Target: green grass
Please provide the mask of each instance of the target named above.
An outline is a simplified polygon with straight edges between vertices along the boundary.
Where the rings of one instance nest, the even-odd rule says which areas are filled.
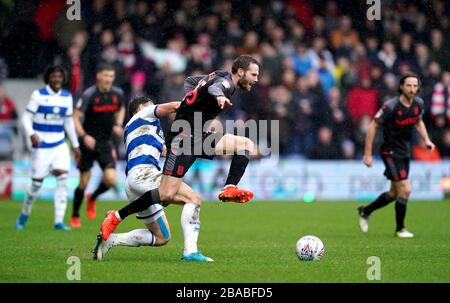
[[[378,256],[381,261],[381,282],[450,282],[450,244],[449,240],[450,202],[409,202],[406,222],[409,229],[416,234],[414,239],[397,239],[392,236],[395,228],[393,204],[373,214],[368,234],[362,234],[357,226],[356,202],[317,202],[311,203],[273,202],[260,202],[241,205],[212,202],[206,203],[202,206],[199,248],[202,253],[215,259],[214,263],[188,263],[180,261],[183,244],[180,223],[181,207],[172,205],[165,209],[171,226],[172,241],[164,247],[114,247],[102,262],[92,260],[91,250],[103,215],[90,222],[83,214],[81,229],[65,232],[53,230],[53,203],[45,202],[36,203],[25,230],[16,232],[14,225],[22,203],[9,201],[0,201],[0,282],[67,282],[66,273],[69,267],[66,263],[68,256],[78,256],[81,261],[81,282],[372,282],[367,279],[366,273],[370,266],[366,263],[369,256]],[[320,237],[325,244],[325,257],[320,262],[300,262],[295,253],[295,243],[300,237],[310,234]],[[118,227],[119,233],[143,226],[134,217],[130,217]],[[103,214],[107,209],[120,207],[124,203],[98,202],[98,214]],[[67,217],[71,209],[69,204]]]

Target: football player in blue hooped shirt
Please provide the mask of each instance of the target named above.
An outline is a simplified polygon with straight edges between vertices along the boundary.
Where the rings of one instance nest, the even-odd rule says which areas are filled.
[[[67,188],[66,181],[68,172],[70,168],[70,153],[65,141],[67,132],[76,161],[80,158],[79,144],[72,117],[73,107],[72,95],[61,87],[67,78],[65,69],[60,66],[52,66],[45,71],[44,80],[46,86],[38,90],[33,91],[30,100],[22,117],[22,122],[26,137],[31,141],[32,151],[32,182],[24,199],[22,211],[16,222],[16,229],[22,230],[25,226],[45,177],[51,174],[55,176],[57,183],[54,195],[55,218],[54,228],[58,230],[71,230],[63,222],[64,217],[67,206]]]
[[[161,171],[159,165],[159,159],[161,155],[165,156],[165,149],[163,133],[160,124],[159,117],[166,116],[176,111],[181,102],[172,102],[156,105],[149,99],[145,97],[139,97],[132,100],[129,105],[130,121],[126,124],[124,136],[127,162],[125,188],[128,199],[130,203],[139,199],[145,198],[149,190],[158,188],[161,180]],[[126,233],[113,233],[105,240],[101,233],[97,237],[97,242],[93,252],[95,260],[102,260],[111,248],[119,245],[132,247],[143,246],[161,246],[167,244],[170,239],[170,229],[162,204],[154,204],[139,213],[135,216],[145,224],[146,229],[135,229]],[[204,256],[196,249],[200,223],[199,219],[201,199],[188,185],[183,182],[172,203],[183,205],[181,217],[181,222],[184,238],[184,255],[188,261],[207,262],[213,261],[212,259]],[[191,210],[195,210],[192,217]]]

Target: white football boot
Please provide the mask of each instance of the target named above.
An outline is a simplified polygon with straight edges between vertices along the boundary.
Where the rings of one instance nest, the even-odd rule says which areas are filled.
[[[97,241],[93,251],[93,259],[96,260],[103,260],[106,255],[113,246],[112,238],[111,237],[106,241],[103,240],[101,234],[97,235]]]
[[[396,237],[401,238],[413,238],[414,236],[414,234],[410,232],[405,228],[401,229],[401,230],[396,232],[395,235]]]
[[[369,216],[364,215],[363,209],[364,211],[364,206],[360,206],[356,209],[358,210],[359,218],[359,226],[362,232],[366,233],[368,230],[368,222]]]

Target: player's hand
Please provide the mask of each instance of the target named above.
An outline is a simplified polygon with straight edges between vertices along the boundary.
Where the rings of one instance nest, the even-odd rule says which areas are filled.
[[[373,162],[373,158],[372,155],[364,155],[363,158],[363,163],[368,167],[372,167]]]
[[[223,96],[221,96],[217,98],[217,100],[218,104],[221,109],[224,109],[233,105],[229,99]]]
[[[427,148],[431,151],[433,151],[435,147],[435,144],[433,143],[429,140],[425,141],[425,144]]]
[[[40,140],[39,136],[36,134],[34,134],[30,136],[31,142],[32,142],[32,146],[33,148],[37,148],[39,146]]]
[[[86,134],[83,139],[83,142],[85,146],[89,149],[94,150],[96,145],[96,139],[91,136]]]
[[[79,148],[73,148],[72,150],[74,155],[75,161],[78,163],[81,157],[81,152]]]
[[[123,136],[123,128],[120,126],[116,125],[113,127],[113,131],[114,135],[120,138]]]

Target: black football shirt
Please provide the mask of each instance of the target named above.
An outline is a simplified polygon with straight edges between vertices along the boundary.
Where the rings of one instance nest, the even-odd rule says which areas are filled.
[[[377,113],[375,117],[375,120],[381,127],[383,135],[383,142],[379,151],[383,153],[388,153],[395,156],[404,157],[410,157],[410,145],[412,137],[412,133],[415,126],[422,118],[424,111],[424,101],[419,97],[414,97],[412,104],[408,107],[401,103],[399,97],[397,97],[387,101]]]

